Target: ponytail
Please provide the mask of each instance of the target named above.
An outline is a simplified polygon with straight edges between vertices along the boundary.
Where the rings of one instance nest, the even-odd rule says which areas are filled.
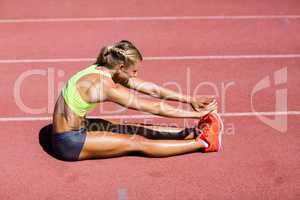
[[[122,64],[126,67],[128,67],[135,64],[139,61],[143,60],[142,56],[138,49],[130,42],[125,40],[123,40],[110,46],[106,46],[102,48],[97,59],[96,64],[99,66],[104,66],[109,68],[113,68],[117,65]]]

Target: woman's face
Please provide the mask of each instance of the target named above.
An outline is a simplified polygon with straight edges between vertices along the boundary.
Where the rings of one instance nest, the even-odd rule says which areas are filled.
[[[129,67],[121,66],[119,68],[113,77],[114,81],[122,84],[125,83],[127,83],[130,78],[132,78],[137,77],[138,73],[138,69],[139,63],[136,63],[136,64]]]
[[[138,67],[139,63],[136,64],[127,68],[125,67],[124,66],[122,71],[130,78],[137,77],[138,73]]]

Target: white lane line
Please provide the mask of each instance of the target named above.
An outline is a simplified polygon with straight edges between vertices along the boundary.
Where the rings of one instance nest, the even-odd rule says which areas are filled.
[[[223,117],[248,117],[260,115],[261,116],[269,116],[288,115],[300,115],[300,111],[290,111],[286,112],[241,112],[229,113],[231,112],[225,113],[221,113],[219,114]],[[104,116],[98,115],[100,116],[88,116],[88,118],[94,118],[113,119],[140,119],[159,118],[164,118],[160,116],[150,115],[108,115]],[[14,121],[12,122],[21,121],[48,121],[52,120],[52,117],[0,117],[0,122],[5,122]]]
[[[300,58],[300,54],[259,54],[257,55],[253,54],[251,55],[216,55],[198,56],[171,56],[153,57],[146,57],[145,60],[204,60],[223,59],[255,59],[274,58]]]
[[[168,20],[249,20],[272,19],[284,19],[282,20],[291,19],[299,19],[300,15],[243,15],[229,16],[225,16],[219,15],[221,16],[158,16],[134,17],[136,16],[130,17],[94,17],[72,18],[39,18],[17,19],[0,19],[0,23],[32,23],[55,22],[82,22],[87,21],[85,22],[104,21],[148,21],[161,20],[159,21]]]
[[[256,116],[260,115],[261,116],[271,116],[288,115],[300,115],[300,111],[289,111],[285,112],[238,112],[232,113],[234,112],[230,113],[231,112],[227,113],[221,113],[219,114],[223,117],[233,117]]]
[[[270,59],[291,58],[300,58],[300,54],[260,54],[254,55],[256,54],[248,55],[218,55],[196,56],[168,56],[148,57],[144,57],[144,60],[198,60],[219,60],[238,59]],[[71,62],[91,62],[95,61],[95,58],[49,58],[45,59],[0,59],[0,64],[9,64],[28,63],[50,63]]]
[[[51,58],[47,59],[0,59],[0,64],[10,64],[27,63],[51,63],[68,62],[87,62],[96,61],[96,58]]]

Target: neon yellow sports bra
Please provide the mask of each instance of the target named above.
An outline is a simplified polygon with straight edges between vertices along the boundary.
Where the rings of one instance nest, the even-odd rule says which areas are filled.
[[[97,65],[93,65],[89,67],[80,71],[70,78],[62,90],[62,95],[65,101],[65,102],[73,112],[77,114],[78,116],[83,117],[85,116],[87,112],[91,110],[97,106],[97,103],[89,103],[84,101],[80,95],[77,89],[76,84],[78,80],[84,76],[89,74],[94,73],[100,74],[105,76],[111,78],[111,74],[107,72],[99,70],[96,69]]]

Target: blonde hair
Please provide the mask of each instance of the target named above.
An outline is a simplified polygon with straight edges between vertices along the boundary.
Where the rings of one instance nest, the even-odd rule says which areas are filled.
[[[139,61],[143,60],[142,56],[138,49],[130,42],[126,40],[122,40],[122,41],[116,43],[112,45],[103,47],[100,52],[97,58],[96,64],[100,66],[104,66],[108,68],[113,68],[117,65],[123,64],[126,68],[127,67],[134,65]]]

